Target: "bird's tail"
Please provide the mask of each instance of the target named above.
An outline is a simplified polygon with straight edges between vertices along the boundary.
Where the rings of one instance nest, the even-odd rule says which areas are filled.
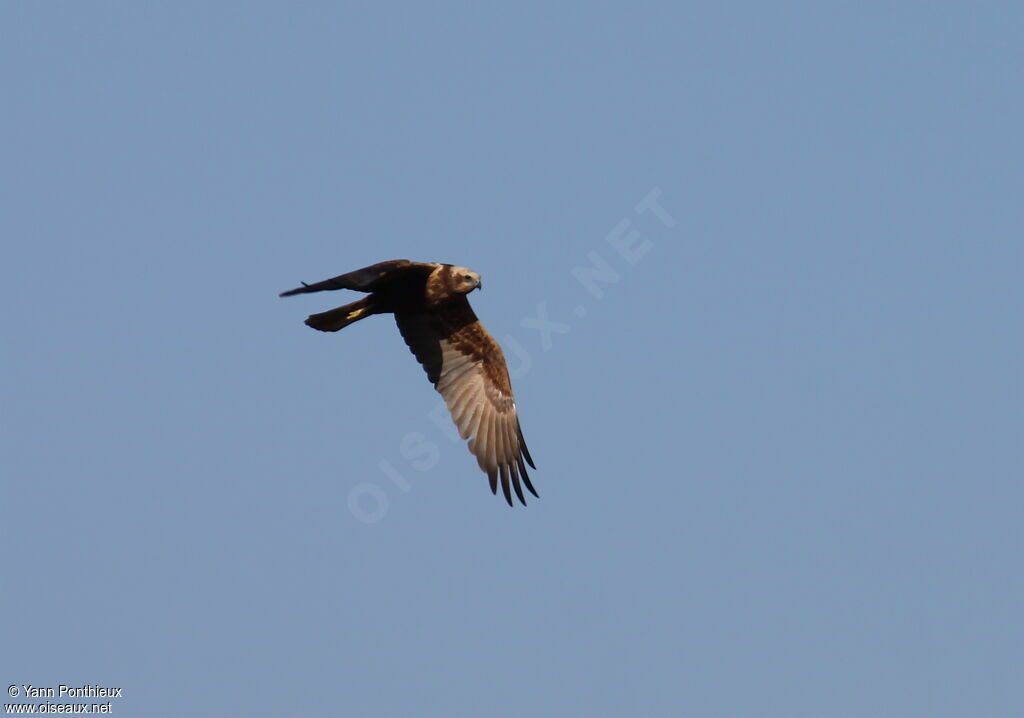
[[[309,316],[305,322],[309,327],[326,332],[335,332],[353,323],[373,314],[377,313],[371,301],[372,297],[367,297],[360,300],[329,311]]]

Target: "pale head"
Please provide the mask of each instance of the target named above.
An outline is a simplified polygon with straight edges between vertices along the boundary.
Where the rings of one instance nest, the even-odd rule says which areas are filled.
[[[477,288],[482,288],[482,282],[479,274],[467,268],[458,266],[451,266],[449,276],[450,288],[453,293],[463,294],[467,294]]]
[[[463,296],[482,286],[480,275],[465,267],[443,264],[439,264],[435,270],[428,277],[425,289],[425,298],[428,305],[435,306],[458,296]]]

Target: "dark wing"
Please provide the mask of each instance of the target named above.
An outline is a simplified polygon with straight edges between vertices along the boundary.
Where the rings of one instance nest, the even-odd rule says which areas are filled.
[[[432,263],[421,263],[403,259],[382,262],[329,279],[312,284],[305,284],[301,287],[281,293],[281,297],[327,290],[347,289],[365,292],[372,292],[383,284],[399,278],[420,275],[425,278],[439,265]]]
[[[538,496],[527,474],[525,463],[535,468],[522,434],[506,365],[501,348],[478,321],[465,296],[460,296],[435,309],[421,312],[396,312],[395,318],[404,339],[445,401],[461,437],[469,440],[468,449],[476,456],[480,468],[488,474],[492,491],[496,494],[499,477],[507,503],[513,505],[509,483],[521,503],[526,504],[521,481],[534,496]]]

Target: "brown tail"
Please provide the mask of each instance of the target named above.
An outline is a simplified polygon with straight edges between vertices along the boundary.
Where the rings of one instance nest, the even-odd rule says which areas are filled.
[[[372,297],[367,297],[360,300],[329,311],[309,316],[305,322],[309,327],[326,332],[334,332],[375,313],[374,308],[371,302]]]

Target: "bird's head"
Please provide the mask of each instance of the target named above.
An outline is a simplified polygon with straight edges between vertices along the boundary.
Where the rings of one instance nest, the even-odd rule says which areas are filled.
[[[461,294],[467,294],[475,289],[482,288],[482,281],[479,274],[465,267],[453,266],[451,269],[451,288],[453,292]]]

